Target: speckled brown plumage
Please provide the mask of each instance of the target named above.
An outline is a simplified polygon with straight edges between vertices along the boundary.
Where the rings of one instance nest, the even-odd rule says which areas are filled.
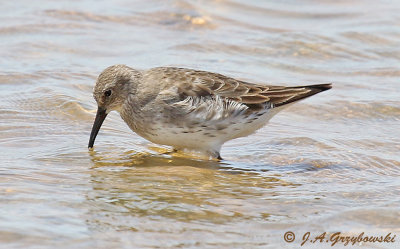
[[[330,84],[289,87],[254,84],[234,79],[220,74],[190,69],[170,67],[162,67],[141,71],[122,65],[115,65],[106,69],[100,74],[94,89],[94,97],[98,104],[98,112],[89,143],[89,148],[93,146],[95,138],[103,120],[111,110],[117,110],[123,119],[134,132],[153,142],[172,146],[177,149],[190,149],[202,152],[216,158],[220,158],[219,151],[224,142],[239,137],[249,135],[266,124],[270,118],[278,112],[286,105],[332,88]]]

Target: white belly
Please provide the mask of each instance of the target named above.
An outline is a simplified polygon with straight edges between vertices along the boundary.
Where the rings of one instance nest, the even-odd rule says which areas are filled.
[[[238,116],[233,119],[224,119],[217,121],[205,121],[194,127],[186,126],[184,121],[180,126],[167,123],[168,122],[156,123],[152,125],[151,133],[143,134],[139,134],[147,139],[155,143],[172,146],[176,148],[186,148],[198,150],[207,150],[211,148],[219,150],[223,143],[232,139],[249,135],[265,125],[274,114],[272,110],[264,112],[262,115],[252,114],[247,117],[243,116]]]

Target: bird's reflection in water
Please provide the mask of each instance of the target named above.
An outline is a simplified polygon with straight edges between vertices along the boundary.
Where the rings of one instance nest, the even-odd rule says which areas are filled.
[[[220,162],[217,160],[207,160],[206,158],[192,154],[172,151],[164,148],[156,147],[150,147],[150,150],[154,151],[154,153],[148,152],[137,152],[132,150],[126,151],[120,154],[114,154],[106,152],[102,153],[92,150],[89,152],[93,163],[93,168],[108,166],[121,166],[128,167],[132,166],[139,167],[172,166],[185,166],[198,167],[211,168],[215,169],[230,165],[225,162]]]
[[[100,226],[111,226],[115,229],[152,230],[151,226],[142,224],[149,217],[161,227],[168,227],[171,221],[182,222],[197,221],[201,222],[224,223],[239,219],[259,218],[263,219],[272,216],[265,207],[266,199],[279,194],[274,190],[278,186],[287,186],[291,184],[280,180],[277,175],[271,176],[266,173],[243,169],[231,165],[227,162],[212,161],[189,158],[183,155],[140,153],[133,151],[128,151],[118,155],[107,152],[90,151],[93,164],[90,173],[93,190],[88,192],[87,199],[90,203],[91,210],[88,222],[97,229],[104,229]]]

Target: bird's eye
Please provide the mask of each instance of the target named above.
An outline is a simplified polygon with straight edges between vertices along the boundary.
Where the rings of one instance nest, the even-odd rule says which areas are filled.
[[[111,95],[112,91],[110,90],[106,90],[104,93],[105,96],[109,97]]]

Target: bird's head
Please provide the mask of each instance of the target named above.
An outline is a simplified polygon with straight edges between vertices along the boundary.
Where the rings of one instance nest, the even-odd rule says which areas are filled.
[[[101,73],[97,79],[94,89],[93,94],[98,106],[96,117],[92,129],[88,146],[89,148],[93,147],[95,139],[99,131],[102,124],[109,112],[114,110],[121,111],[123,105],[130,93],[134,92],[141,74],[140,72],[125,65],[115,65],[107,68]]]

